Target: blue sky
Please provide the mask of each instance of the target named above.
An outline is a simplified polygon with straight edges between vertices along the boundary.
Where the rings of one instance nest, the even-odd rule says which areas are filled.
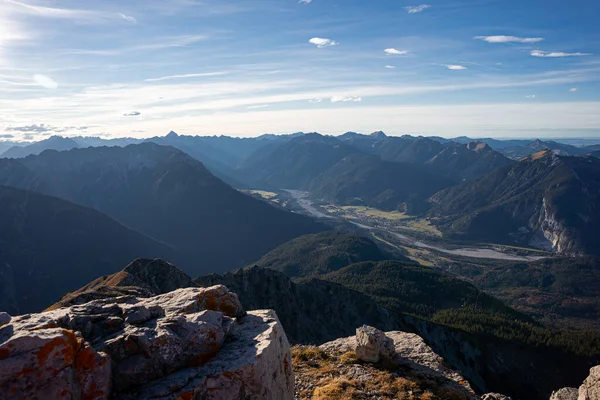
[[[484,137],[600,137],[600,1],[511,0],[404,1],[378,0],[236,0],[104,1],[79,0],[0,0],[0,139],[35,140],[53,134],[151,137],[173,130],[186,134],[247,136],[312,130],[335,135],[349,130],[367,132],[383,129],[386,133]]]

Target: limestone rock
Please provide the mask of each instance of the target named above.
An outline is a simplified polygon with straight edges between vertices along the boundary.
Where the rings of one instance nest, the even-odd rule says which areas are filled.
[[[224,345],[217,357],[202,366],[184,369],[146,387],[140,392],[122,398],[129,400],[138,400],[150,398],[159,399],[204,399],[208,400],[233,399],[255,399],[292,400],[294,391],[294,378],[292,370],[290,347],[282,327],[275,312],[271,310],[261,310],[250,312],[231,328],[231,341]]]
[[[393,331],[383,334],[393,342],[393,363],[416,371],[424,375],[430,379],[436,380],[442,386],[447,386],[460,389],[466,395],[468,399],[473,399],[477,398],[469,383],[457,372],[447,367],[444,362],[443,358],[437,354],[425,343],[421,337],[415,334],[398,331]],[[318,347],[326,351],[346,352],[351,351],[356,351],[359,346],[357,335],[345,338],[341,338],[324,344]],[[361,328],[356,330],[358,333]]]
[[[553,392],[550,398],[550,400],[577,400],[578,398],[578,389],[576,388],[563,388],[559,390],[554,392]]]
[[[578,400],[600,400],[600,366],[595,366],[590,371],[590,375],[585,380],[582,385],[579,389],[579,393]]]
[[[358,359],[366,362],[377,363],[381,359],[391,360],[394,355],[394,342],[382,332],[375,328],[370,326],[363,325],[362,327],[356,329],[356,337],[357,345],[355,352]]]
[[[509,397],[498,393],[487,393],[489,394],[484,394],[481,398],[481,400],[513,400]]]
[[[208,288],[187,288],[148,298],[125,296],[98,300],[42,313],[13,317],[0,327],[0,393],[3,400],[26,398],[47,399],[145,399],[150,398],[257,399],[262,398],[293,399],[293,377],[289,344],[279,320],[273,311],[257,311],[246,315],[236,295],[222,285]]]

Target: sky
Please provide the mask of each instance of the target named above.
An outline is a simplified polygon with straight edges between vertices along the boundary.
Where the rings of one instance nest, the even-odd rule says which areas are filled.
[[[206,135],[257,136],[265,133],[318,132],[329,134],[383,130],[392,136],[401,134],[485,137],[600,137],[600,2],[596,0],[423,0],[273,0],[0,0],[0,140],[39,140],[49,136],[151,137],[174,130],[181,134]]]

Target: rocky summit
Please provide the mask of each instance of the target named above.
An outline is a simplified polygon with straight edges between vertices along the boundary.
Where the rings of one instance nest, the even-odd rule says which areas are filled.
[[[205,288],[187,288],[148,298],[129,296],[93,300],[87,303],[40,313],[11,317],[4,313],[0,316],[0,396],[3,400],[30,399],[224,399],[258,398],[293,399],[294,384],[289,343],[275,312],[268,310],[245,312],[237,296],[221,285]]]

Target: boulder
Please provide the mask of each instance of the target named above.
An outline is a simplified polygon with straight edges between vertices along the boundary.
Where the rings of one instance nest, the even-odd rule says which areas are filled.
[[[481,396],[481,400],[512,400],[511,398],[502,394],[496,393],[488,393]]]
[[[332,341],[319,346],[323,351],[346,352],[353,351],[358,353],[359,345],[359,335],[362,343],[369,344],[359,351],[373,356],[374,351],[367,353],[367,350],[376,347],[369,343],[375,342],[380,344],[379,349],[383,349],[383,357],[387,357],[392,354],[391,362],[412,371],[438,382],[440,386],[446,386],[461,390],[468,399],[477,399],[476,395],[467,380],[456,371],[446,366],[444,360],[429,347],[420,336],[411,333],[396,331],[382,333],[387,339],[383,339],[380,334],[374,333],[370,327],[357,329],[357,335]],[[393,349],[388,348],[388,338],[392,342]],[[382,358],[382,352],[378,352],[379,357]]]
[[[578,398],[578,389],[576,388],[563,388],[561,389],[553,392],[550,398],[550,400],[577,400]]]
[[[356,329],[356,337],[357,345],[355,352],[358,359],[366,362],[375,363],[379,362],[380,359],[387,360],[391,360],[394,355],[394,342],[382,332],[371,326],[364,325],[361,327]]]
[[[7,400],[24,398],[55,399],[115,399],[178,398],[182,399],[255,398],[293,399],[293,379],[289,343],[274,311],[257,311],[246,314],[236,296],[222,285],[208,288],[187,288],[148,298],[125,296],[98,300],[42,313],[13,317],[0,327],[0,391]]]
[[[595,367],[591,368],[589,376],[585,380],[579,389],[578,400],[600,400],[600,365]]]

